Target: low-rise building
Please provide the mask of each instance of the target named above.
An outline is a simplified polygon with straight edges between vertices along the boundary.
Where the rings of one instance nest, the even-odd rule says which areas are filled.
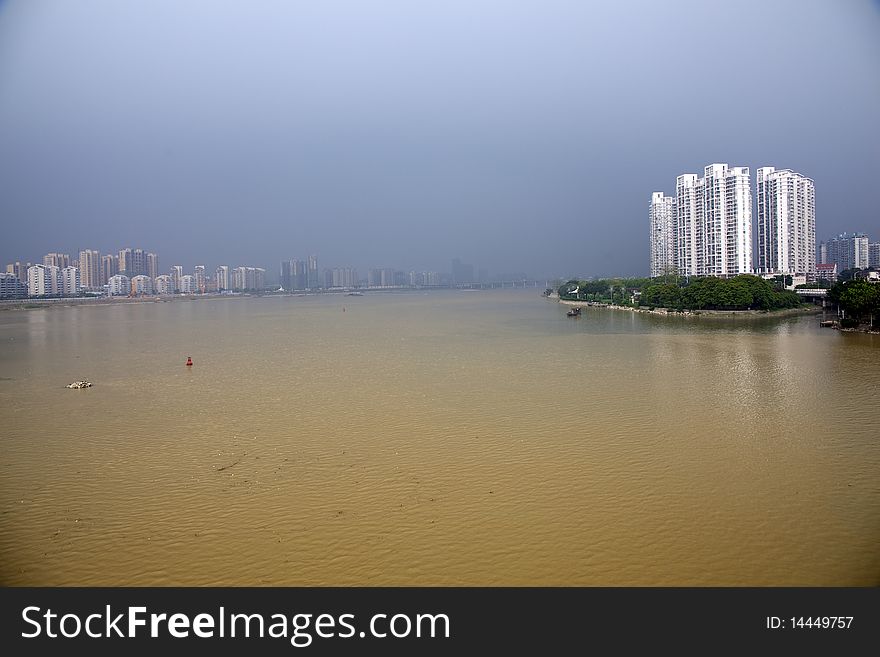
[[[0,299],[7,299],[26,298],[28,295],[28,289],[26,284],[22,282],[14,272],[4,272],[0,274]]]
[[[154,287],[155,293],[161,295],[170,295],[174,294],[174,283],[172,277],[166,273],[155,277]]]
[[[837,263],[821,263],[816,265],[816,278],[832,282],[836,282],[838,275]]]
[[[112,296],[128,296],[131,292],[131,283],[129,277],[123,274],[117,274],[109,278],[108,285],[108,294]]]
[[[149,295],[153,294],[153,279],[146,275],[138,275],[131,278],[130,282],[131,284],[131,293],[139,295]]]
[[[185,294],[195,294],[199,291],[198,288],[196,278],[194,275],[184,275],[180,277],[179,288],[180,293]]]

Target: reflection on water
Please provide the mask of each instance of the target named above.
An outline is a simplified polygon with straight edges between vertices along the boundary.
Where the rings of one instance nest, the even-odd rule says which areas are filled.
[[[570,320],[564,308],[529,291],[445,292],[332,297],[240,299],[66,308],[0,313],[0,393],[3,451],[0,467],[0,580],[6,584],[278,584],[653,585],[880,584],[880,454],[876,392],[880,383],[880,339],[819,329],[817,318],[737,320],[659,317],[593,308]],[[96,383],[90,390],[68,391],[63,385],[83,377]]]

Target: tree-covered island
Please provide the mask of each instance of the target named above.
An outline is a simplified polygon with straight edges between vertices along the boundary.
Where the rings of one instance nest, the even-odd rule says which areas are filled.
[[[704,277],[686,279],[682,277],[670,276],[654,278],[606,279],[585,281],[571,280],[558,287],[559,298],[565,300],[595,302],[635,307],[662,308],[678,311],[718,310],[731,311],[768,311],[802,307],[802,301],[797,294],[782,287],[782,281],[769,281],[754,275],[741,275],[728,279]]]

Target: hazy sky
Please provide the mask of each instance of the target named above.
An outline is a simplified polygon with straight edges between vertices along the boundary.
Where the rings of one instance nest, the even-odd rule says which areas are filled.
[[[646,274],[648,269],[648,202],[654,189],[673,193],[675,176],[718,161],[752,168],[767,165],[798,170],[816,181],[818,237],[859,229],[880,240],[880,1],[741,0],[737,2],[408,0],[386,1],[0,0],[0,262],[40,259],[45,252],[140,247],[160,253],[160,264],[258,265],[277,277],[278,260],[317,253],[320,264],[448,270],[453,256],[495,272],[523,270],[531,275]]]

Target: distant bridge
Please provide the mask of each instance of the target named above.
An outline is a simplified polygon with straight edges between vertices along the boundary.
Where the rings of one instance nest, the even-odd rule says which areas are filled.
[[[422,290],[431,289],[463,289],[467,290],[490,289],[523,288],[555,288],[554,282],[549,280],[522,279],[509,281],[456,283],[436,285],[408,285],[386,286],[367,286],[349,289],[370,290],[407,290],[418,289]]]
[[[504,288],[539,288],[537,287],[549,288],[554,287],[550,281],[528,280],[518,280],[498,282],[470,283],[460,283],[448,286],[456,289],[497,289]]]
[[[827,302],[826,299],[828,290],[821,288],[802,288],[793,290],[802,298],[817,304],[817,305],[821,302],[822,307],[825,307]]]

